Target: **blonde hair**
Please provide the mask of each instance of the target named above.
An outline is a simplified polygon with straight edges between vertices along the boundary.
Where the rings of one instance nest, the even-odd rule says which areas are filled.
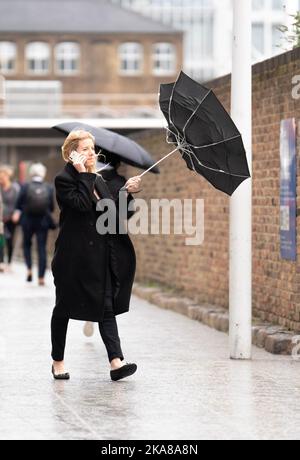
[[[2,172],[6,174],[9,178],[9,179],[13,179],[12,178],[14,174],[14,168],[12,166],[8,165],[0,165],[0,173]]]
[[[88,139],[91,139],[94,143],[95,145],[95,137],[89,132],[82,129],[76,129],[70,132],[70,133],[65,140],[65,141],[62,147],[62,156],[64,160],[64,161],[69,162],[69,157],[72,152],[72,151],[77,150],[80,141]],[[87,168],[88,172],[95,173],[96,171],[96,161],[94,165],[94,166]]]

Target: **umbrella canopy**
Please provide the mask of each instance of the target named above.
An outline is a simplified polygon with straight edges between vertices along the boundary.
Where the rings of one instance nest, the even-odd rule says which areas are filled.
[[[241,135],[233,121],[211,89],[207,88],[193,80],[181,71],[176,83],[162,84],[160,88],[160,107],[168,123],[168,130],[167,142],[177,146],[189,169],[203,176],[216,188],[231,196],[241,183],[250,177],[246,154]]]
[[[87,124],[79,122],[65,122],[67,123],[62,123],[53,127],[53,129],[68,135],[72,131],[76,129],[83,129],[91,133],[95,138],[97,147],[102,149],[102,153],[106,156],[106,162],[114,164],[119,161],[123,162],[129,165],[142,169],[146,169],[153,166],[152,172],[158,174],[159,170],[157,166],[154,166],[154,162],[149,153],[138,144],[129,138],[108,130],[91,126]]]

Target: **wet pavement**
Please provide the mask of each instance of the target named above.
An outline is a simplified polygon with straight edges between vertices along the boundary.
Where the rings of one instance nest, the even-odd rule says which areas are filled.
[[[255,348],[253,362],[236,362],[228,360],[228,337],[184,316],[160,309],[133,296],[130,313],[118,317],[119,332],[126,361],[136,362],[138,366],[137,374],[115,383],[110,380],[108,359],[98,331],[90,339],[82,335],[83,322],[70,321],[66,355],[67,370],[71,372],[71,381],[55,382],[51,376],[50,339],[49,325],[54,302],[54,290],[50,273],[45,288],[25,284],[25,269],[17,263],[12,274],[0,274],[0,414],[0,439],[44,439],[149,440],[254,439],[300,439],[300,364],[289,357],[277,357]]]

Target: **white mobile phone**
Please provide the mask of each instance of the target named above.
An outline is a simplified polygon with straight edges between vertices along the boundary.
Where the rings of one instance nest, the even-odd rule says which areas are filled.
[[[69,159],[73,162],[74,162],[82,155],[76,151],[72,151],[69,157]],[[85,164],[85,161],[84,162]]]

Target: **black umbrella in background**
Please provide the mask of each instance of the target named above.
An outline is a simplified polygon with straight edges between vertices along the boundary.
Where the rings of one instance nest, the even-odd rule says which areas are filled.
[[[216,188],[231,196],[241,183],[250,177],[246,154],[241,135],[231,118],[219,100],[211,90],[196,82],[181,71],[176,83],[162,84],[160,88],[160,107],[168,123],[167,135],[167,142],[178,147],[160,160],[157,164],[176,152],[180,152],[189,169],[203,176]],[[145,171],[140,177],[149,172]]]
[[[81,122],[67,122],[56,125],[52,128],[67,135],[72,131],[76,129],[83,129],[91,133],[95,137],[96,145],[98,148],[102,149],[102,153],[106,156],[106,163],[110,163],[113,165],[119,161],[120,161],[137,168],[144,169],[151,168],[151,172],[158,174],[159,170],[148,152],[138,144],[129,138],[109,130],[92,126]]]

